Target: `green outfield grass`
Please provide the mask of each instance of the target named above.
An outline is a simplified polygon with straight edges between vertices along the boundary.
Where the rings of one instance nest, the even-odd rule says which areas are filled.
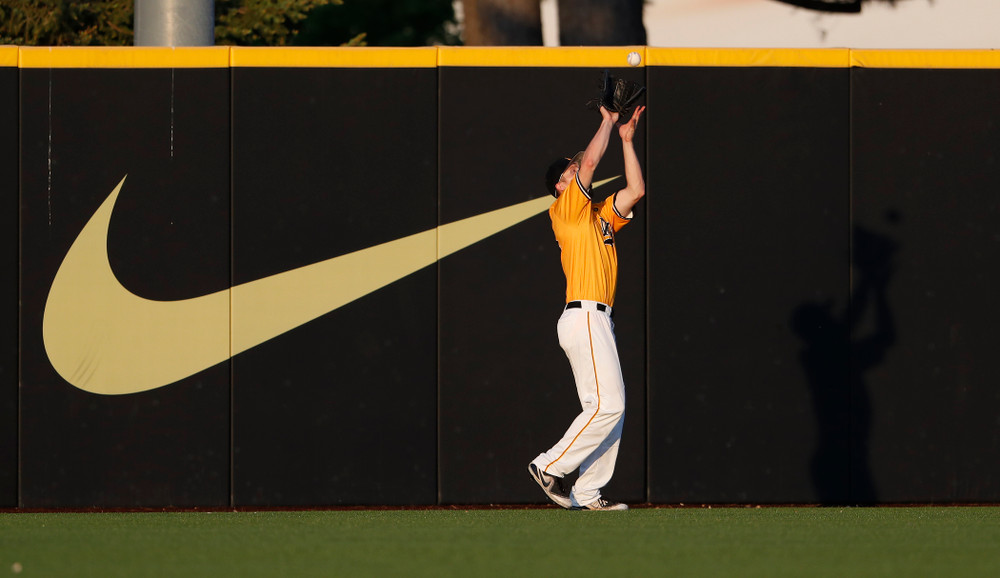
[[[574,512],[554,509],[482,510],[106,513],[0,513],[0,578],[5,575],[40,576],[574,576],[1000,576],[1000,507],[864,508],[782,508],[636,509],[626,512]]]

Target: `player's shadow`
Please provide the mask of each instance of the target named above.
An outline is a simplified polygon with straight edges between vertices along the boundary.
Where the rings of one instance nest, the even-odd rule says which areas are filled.
[[[856,225],[853,230],[852,262],[854,274],[850,302],[839,310],[833,301],[804,303],[794,310],[791,320],[792,328],[805,344],[799,358],[806,373],[818,427],[818,444],[810,463],[810,472],[818,500],[823,504],[866,504],[878,502],[878,495],[870,469],[869,442],[872,420],[870,390],[863,376],[881,363],[896,340],[896,332],[887,292],[892,275],[892,261],[898,245],[890,238]],[[892,224],[898,221],[898,215],[890,211],[886,219]]]

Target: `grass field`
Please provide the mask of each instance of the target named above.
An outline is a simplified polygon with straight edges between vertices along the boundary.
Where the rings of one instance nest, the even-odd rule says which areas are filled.
[[[513,576],[996,576],[1000,575],[1000,507],[865,508],[780,508],[636,509],[626,512],[574,512],[555,509],[419,510],[115,513],[0,513],[0,576]]]

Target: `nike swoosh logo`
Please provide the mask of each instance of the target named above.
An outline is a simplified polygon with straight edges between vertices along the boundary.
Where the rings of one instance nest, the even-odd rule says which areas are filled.
[[[368,248],[194,298],[172,301],[154,301],[135,295],[121,284],[110,267],[107,249],[110,218],[124,182],[124,177],[86,224],[70,248],[54,277],[43,313],[43,343],[51,365],[60,376],[75,387],[96,394],[115,395],[130,394],[162,387],[196,374],[405,277],[445,257],[547,210],[553,199],[545,197],[503,208]],[[618,177],[595,183],[595,188]]]

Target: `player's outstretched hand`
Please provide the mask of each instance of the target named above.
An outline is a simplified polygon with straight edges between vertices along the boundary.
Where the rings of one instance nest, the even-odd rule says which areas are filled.
[[[645,106],[638,106],[628,122],[623,124],[619,128],[619,133],[623,142],[632,142],[637,122],[646,108]]]

